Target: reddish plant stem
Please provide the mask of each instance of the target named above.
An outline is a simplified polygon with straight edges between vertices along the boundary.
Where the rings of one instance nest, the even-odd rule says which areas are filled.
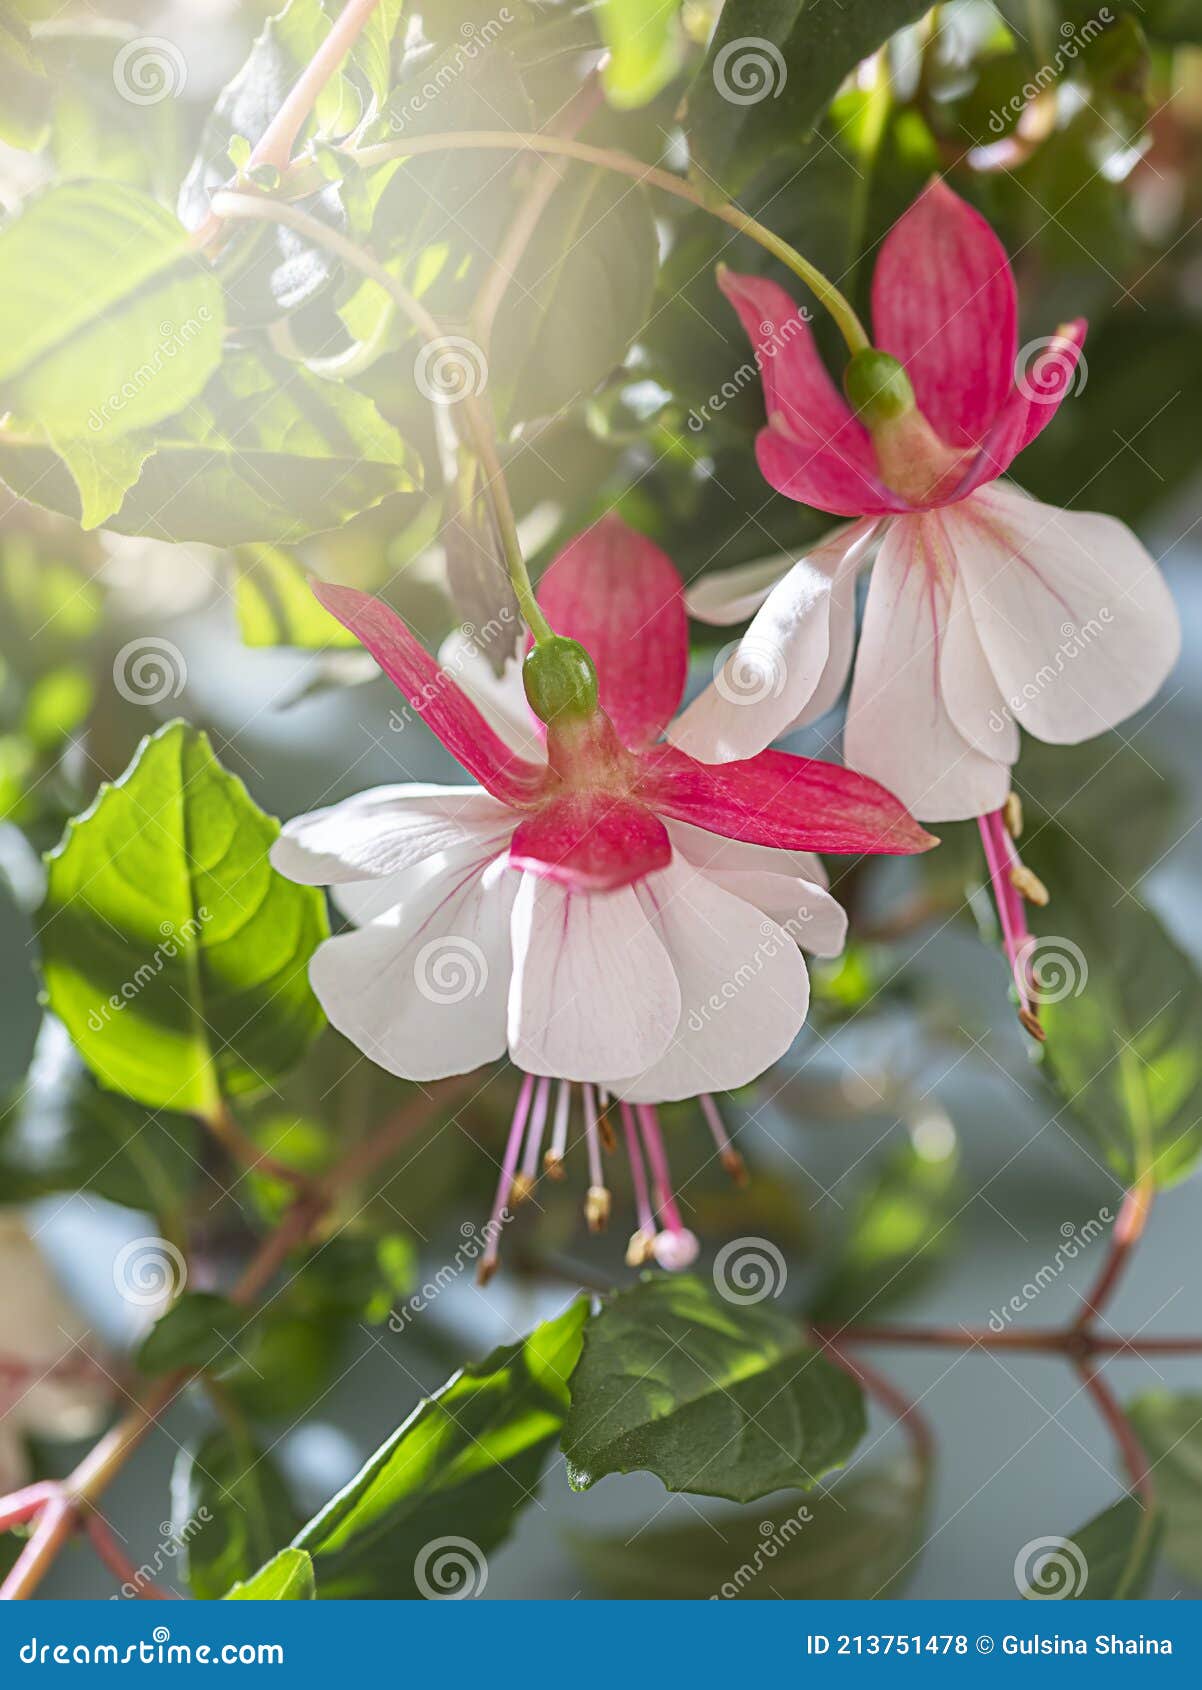
[[[1148,1221],[1154,1196],[1154,1189],[1149,1179],[1143,1179],[1126,1193],[1110,1237],[1106,1259],[1092,1288],[1084,1297],[1073,1328],[1077,1332],[1087,1332],[1113,1295],[1135,1247],[1142,1236]]]
[[[1156,1500],[1149,1466],[1141,1445],[1119,1402],[1094,1366],[1087,1361],[1077,1363],[1077,1371],[1116,1443],[1133,1490],[1148,1507]]]
[[[60,1549],[73,1533],[75,1516],[73,1505],[66,1497],[55,1494],[43,1507],[28,1541],[0,1589],[0,1600],[20,1599],[30,1595],[50,1568]]]
[[[934,1437],[929,1424],[917,1407],[893,1382],[857,1357],[853,1358],[844,1353],[836,1341],[822,1338],[823,1346],[842,1369],[858,1380],[863,1386],[899,1424],[908,1436],[916,1462],[924,1472],[930,1470],[934,1457]]]
[[[84,1527],[101,1561],[118,1580],[122,1588],[132,1587],[135,1599],[174,1600],[174,1595],[144,1577],[121,1548],[107,1525],[98,1514],[90,1510],[84,1514]]]

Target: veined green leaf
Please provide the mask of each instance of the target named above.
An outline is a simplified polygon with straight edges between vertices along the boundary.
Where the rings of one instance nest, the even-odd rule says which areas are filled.
[[[1194,1583],[1202,1584],[1202,1393],[1159,1390],[1143,1395],[1127,1406],[1126,1412],[1152,1469],[1158,1501],[1165,1516],[1165,1552],[1169,1559]]]
[[[175,1539],[183,1546],[187,1584],[197,1599],[215,1599],[224,1595],[238,1581],[248,1580],[284,1547],[296,1524],[296,1513],[283,1479],[273,1460],[240,1428],[222,1428],[210,1432],[196,1446],[183,1448],[176,1460],[171,1480],[171,1519]]]
[[[270,866],[267,854],[279,828],[252,803],[241,783],[220,767],[205,735],[177,721],[146,740],[120,782],[103,789],[89,811],[72,823],[48,863],[48,893],[42,912],[43,969],[48,1001],[101,1083],[150,1106],[209,1114],[222,1096],[263,1089],[297,1060],[324,1021],[305,974],[310,955],[328,931],[321,893],[289,883]]]
[[[864,1397],[855,1381],[806,1343],[796,1322],[775,1309],[723,1300],[713,1288],[690,1276],[651,1279],[609,1300],[586,1330],[582,1358],[572,1381],[572,1405],[562,1437],[573,1488],[585,1489],[607,1474],[648,1470],[670,1489],[746,1502],[790,1486],[807,1490],[845,1461],[865,1431]]]
[[[1110,1600],[1135,1600],[1142,1595],[1152,1571],[1163,1527],[1163,1517],[1148,1508],[1135,1496],[1130,1494],[1091,1520],[1066,1540],[1054,1537],[1036,1539],[1024,1547],[1015,1568],[1016,1581],[1024,1576],[1028,1584],[1020,1593],[1027,1599]]]
[[[305,1551],[286,1547],[248,1579],[235,1583],[225,1594],[224,1600],[271,1600],[312,1599],[316,1593],[311,1559]]]
[[[249,647],[291,646],[309,649],[356,648],[359,642],[316,599],[307,573],[296,559],[278,547],[259,545],[240,548],[235,559],[235,603],[242,642]]]
[[[611,53],[601,75],[610,103],[623,110],[647,104],[670,82],[680,68],[683,55],[683,36],[679,22],[680,0],[607,0],[597,8],[597,25]]]

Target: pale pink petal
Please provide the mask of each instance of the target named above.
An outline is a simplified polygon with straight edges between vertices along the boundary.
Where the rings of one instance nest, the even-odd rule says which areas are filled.
[[[763,872],[799,877],[824,888],[828,885],[828,876],[820,858],[811,851],[778,849],[722,836],[682,821],[674,820],[667,825],[674,850],[695,866],[709,872]]]
[[[705,766],[668,745],[642,753],[639,795],[662,815],[690,822],[713,833],[787,850],[806,850],[853,854],[878,853],[908,854],[929,849],[936,841],[914,822],[901,803],[878,783],[837,765],[770,750],[741,762]]]
[[[1145,705],[1157,692],[1180,654],[1180,630],[1175,604],[1154,559],[1126,525],[1106,515],[1062,511],[1029,498],[1010,487],[994,485],[945,513],[979,636],[996,680],[1019,724],[1038,737],[1054,743],[1076,743],[1111,728]]]
[[[438,663],[458,684],[501,739],[512,749],[536,764],[545,761],[546,752],[542,726],[529,708],[523,684],[521,658],[507,660],[500,677],[495,674],[491,664],[475,643],[456,628],[439,647]]]
[[[581,534],[552,562],[538,585],[538,601],[555,632],[578,640],[592,656],[598,672],[600,702],[625,745],[638,746],[656,739],[674,714],[683,692],[688,662],[687,620],[682,581],[671,561],[662,550],[615,515],[608,515]]]
[[[689,614],[698,621],[715,626],[729,626],[745,621],[755,614],[772,590],[793,566],[793,558],[786,553],[706,574],[686,590],[686,602]]]
[[[939,673],[940,686],[948,712],[958,732],[972,747],[994,760],[1011,765],[1019,758],[1019,730],[994,678],[976,629],[962,576],[956,572],[944,634]]]
[[[815,691],[838,694],[850,655],[847,628],[840,624],[840,648],[833,671],[831,664],[832,606],[836,585],[843,585],[841,616],[854,591],[854,577],[876,530],[876,520],[870,519],[841,528],[800,559],[770,593],[743,636],[726,657],[713,682],[668,730],[669,741],[705,762],[722,763],[754,756],[810,713]]]
[[[777,921],[803,949],[820,956],[837,956],[845,945],[847,914],[827,890],[827,874],[817,855],[806,852],[789,852],[720,837],[679,821],[672,821],[668,829],[675,854],[725,890],[746,901]]]
[[[679,860],[668,870],[640,886],[637,894],[667,949],[679,983],[681,1011],[675,1035],[662,1057],[638,1076],[617,1085],[619,1094],[637,1101],[673,1101],[705,1092],[732,1090],[751,1081],[787,1052],[805,1020],[809,997],[808,971],[794,941],[775,921]]]
[[[964,448],[982,440],[1014,385],[1017,310],[1014,280],[1006,252],[987,221],[940,180],[933,181],[894,226],[882,246],[873,278],[872,311],[876,344],[905,363],[920,408],[948,444]]]
[[[671,848],[664,823],[644,805],[600,791],[567,791],[523,820],[514,833],[510,848],[511,865],[582,890],[607,891],[631,884],[670,862]]]
[[[375,923],[323,943],[309,965],[313,988],[332,1025],[377,1065],[406,1079],[427,1081],[467,1072],[504,1054],[506,1046],[506,1006],[510,976],[510,916],[516,890],[516,875],[487,875],[479,861],[467,869],[457,867],[433,878],[392,923]]]
[[[323,583],[313,589],[322,604],[360,640],[409,702],[409,708],[426,723],[461,764],[494,797],[518,807],[531,803],[544,783],[545,771],[512,752],[454,681],[422,647],[399,616],[387,604],[355,589]]]
[[[600,895],[571,891],[543,877],[522,874],[512,916],[513,973],[508,1012],[509,1045],[514,1062],[527,1072],[607,1084],[643,1070],[665,1053],[680,1018],[680,991],[669,956],[632,887]]]
[[[302,884],[323,886],[397,874],[465,843],[480,841],[514,825],[514,812],[478,787],[410,784],[370,789],[340,803],[294,818],[285,824],[270,853],[273,866],[287,878]]]
[[[942,648],[955,565],[941,525],[941,512],[898,519],[889,528],[873,570],[853,679],[844,738],[844,755],[849,765],[890,786],[917,816],[931,822],[964,819],[999,807],[1009,788],[1009,767],[971,747],[955,728],[939,683]]]

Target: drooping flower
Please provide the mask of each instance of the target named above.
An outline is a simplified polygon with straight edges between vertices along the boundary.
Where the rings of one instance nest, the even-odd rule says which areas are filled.
[[[379,1065],[409,1079],[434,1080],[509,1056],[527,1075],[504,1160],[497,1212],[506,1206],[524,1148],[536,1167],[553,1078],[583,1087],[587,1139],[600,1109],[589,1087],[622,1100],[652,1168],[657,1236],[679,1232],[653,1105],[734,1088],[753,1080],[788,1049],[806,1017],[809,982],[798,944],[824,957],[841,951],[846,923],[812,851],[913,853],[934,843],[887,791],[852,771],[774,751],[715,769],[660,741],[684,689],[688,638],[681,581],[668,557],[613,517],[575,540],[545,572],[539,604],[558,637],[526,657],[524,722],[487,682],[488,668],[461,652],[454,665],[466,686],[437,664],[388,606],[351,588],[319,587],[321,601],[356,635],[478,785],[384,787],[288,823],[272,854],[277,869],[296,881],[331,886],[336,904],[359,929],[323,944],[311,964],[312,983],[332,1023]]]
[[[982,816],[1003,806],[1019,747],[1019,726],[1051,743],[1076,743],[1112,727],[1149,701],[1173,665],[1180,645],[1176,609],[1154,560],[1125,524],[1105,515],[1060,511],[998,480],[1018,453],[1042,431],[1073,384],[1087,325],[1079,318],[1042,343],[1030,364],[1018,354],[1016,286],[1005,250],[985,220],[940,181],[934,181],[899,221],[881,247],[871,294],[877,348],[853,358],[845,383],[856,409],[838,393],[792,300],[772,281],[724,273],[720,282],[759,353],[768,422],[757,438],[757,460],[768,482],[783,495],[854,521],[838,527],[783,573],[755,565],[708,576],[689,597],[693,615],[719,625],[754,618],[716,682],[669,731],[673,743],[707,761],[745,758],[834,705],[853,662],[856,573],[875,554],[847,711],[844,760],[897,793],[916,817],[933,823]]]

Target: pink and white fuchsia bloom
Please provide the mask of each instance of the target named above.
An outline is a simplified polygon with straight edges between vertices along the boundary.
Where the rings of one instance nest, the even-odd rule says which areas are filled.
[[[654,1104],[743,1086],[787,1051],[807,1015],[809,978],[797,945],[826,957],[842,950],[846,922],[811,851],[914,853],[935,843],[888,792],[848,769],[772,751],[718,768],[705,766],[659,739],[680,701],[687,668],[687,630],[681,578],[661,550],[611,516],[578,538],[551,565],[540,584],[539,604],[555,632],[581,643],[596,664],[597,692],[588,710],[517,722],[490,698],[487,717],[384,603],[348,587],[320,586],[319,598],[357,636],[478,786],[388,786],[288,823],[272,854],[276,868],[297,882],[331,886],[336,904],[359,930],[327,941],[311,962],[312,983],[332,1023],[383,1068],[417,1081],[463,1073],[508,1054],[526,1076],[506,1150],[494,1219],[537,1166],[555,1078],[560,1081],[547,1166],[562,1163],[572,1083],[583,1086],[592,1220],[603,1221],[608,1199],[600,1173],[598,1088],[622,1101],[643,1241],[665,1265],[682,1266],[696,1249],[674,1203]],[[650,1165],[655,1204],[647,1198],[642,1151]],[[705,1111],[724,1149],[717,1111]]]
[[[1114,726],[1153,697],[1179,654],[1179,629],[1173,602],[1153,559],[1124,524],[1105,515],[1068,512],[1038,502],[997,479],[1051,419],[1073,380],[1086,330],[1082,319],[1061,328],[1026,369],[1018,363],[1016,289],[1006,253],[985,219],[937,180],[900,219],[882,246],[872,286],[876,347],[904,365],[900,403],[851,409],[830,379],[808,329],[778,341],[778,326],[797,317],[795,303],[772,281],[726,273],[720,282],[758,351],[768,420],[756,443],[763,476],[780,494],[854,521],[828,535],[784,573],[761,564],[709,576],[689,595],[694,616],[721,625],[754,618],[715,683],[668,732],[674,744],[709,762],[746,758],[835,704],[853,659],[856,573],[876,550],[843,735],[845,761],[887,785],[922,821],[952,821],[996,811],[1007,798],[1022,725],[1045,742],[1076,743]]]

